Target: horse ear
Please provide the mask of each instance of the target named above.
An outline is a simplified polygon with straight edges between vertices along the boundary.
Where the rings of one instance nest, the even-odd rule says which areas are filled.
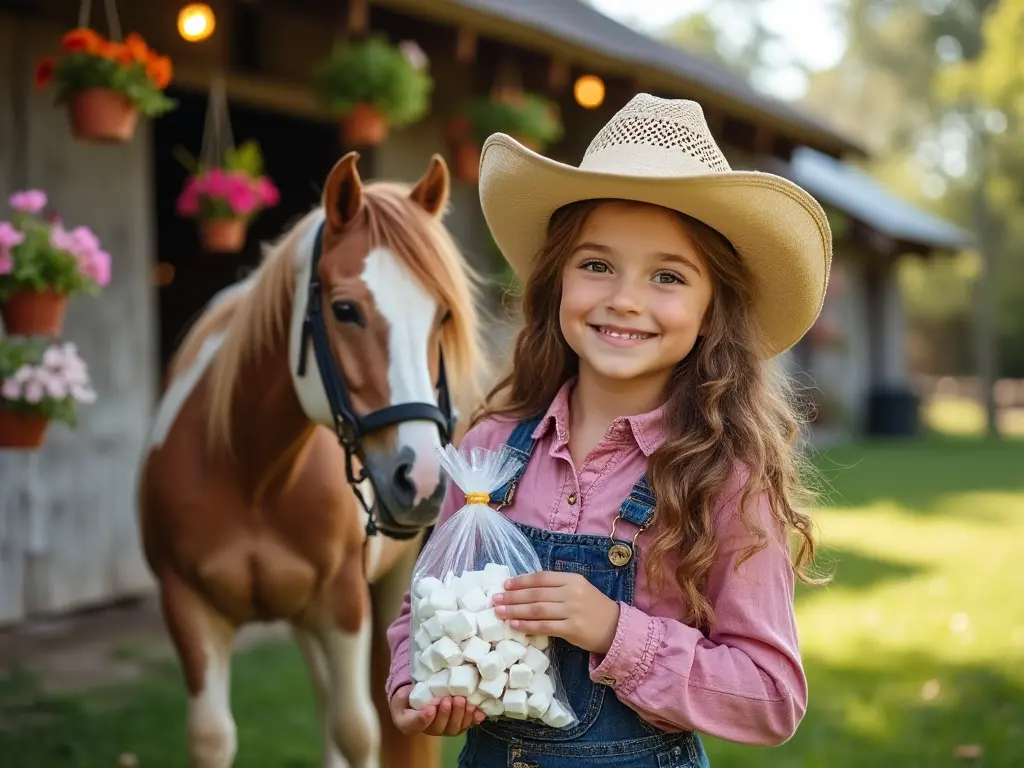
[[[353,221],[362,209],[363,201],[363,183],[356,167],[360,156],[357,151],[350,151],[334,165],[327,179],[323,195],[323,205],[329,226],[336,231],[342,231]]]
[[[434,153],[431,158],[429,167],[410,192],[409,197],[431,215],[436,217],[444,210],[449,198],[450,182],[449,170],[441,154]]]

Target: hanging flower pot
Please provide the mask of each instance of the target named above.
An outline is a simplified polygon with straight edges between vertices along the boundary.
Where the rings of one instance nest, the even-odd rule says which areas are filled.
[[[77,139],[96,142],[124,143],[132,140],[137,122],[138,110],[132,102],[120,93],[104,88],[93,88],[75,93],[69,99],[68,112],[73,134]]]
[[[108,39],[91,29],[82,27],[66,32],[60,41],[64,55],[58,60],[47,56],[38,63],[35,78],[36,86],[40,91],[55,83],[57,93],[56,102],[67,106],[72,133],[77,139],[96,142],[127,142],[132,139],[139,116],[154,117],[173,109],[177,103],[163,94],[172,77],[172,65],[169,57],[157,55],[137,33],[130,33],[122,43]]]
[[[243,247],[246,239],[247,229],[247,220],[242,217],[229,218],[203,219],[200,223],[200,239],[203,249],[209,252],[239,252]]]
[[[39,335],[60,336],[62,328],[64,315],[68,296],[57,292],[48,287],[40,291],[30,289],[14,291],[0,307],[5,331],[12,335]]]
[[[347,146],[375,146],[381,144],[387,137],[389,130],[389,122],[386,116],[370,103],[359,103],[354,106],[350,112],[343,116],[341,122],[342,138]]]
[[[43,443],[50,422],[49,418],[36,414],[26,414],[0,407],[0,448],[26,450],[34,450],[39,448]]]
[[[77,426],[77,405],[94,403],[97,395],[92,388],[86,366],[73,343],[43,343],[33,338],[3,337],[0,341],[0,448],[34,450],[41,446],[51,421],[61,421],[71,427]]]
[[[315,71],[313,86],[321,102],[341,117],[341,137],[347,146],[373,146],[385,141],[391,127],[399,127],[416,122],[428,111],[433,82],[427,71],[428,61],[421,48],[412,40],[393,45],[380,36],[373,36],[364,40],[343,42],[335,45],[329,56]]]
[[[177,211],[180,216],[198,218],[200,239],[203,249],[211,252],[238,252],[244,245],[248,226],[252,219],[265,208],[277,205],[280,198],[279,192],[269,177],[263,174],[263,162],[258,143],[249,140],[236,148],[224,151],[221,167],[207,168],[191,159],[186,163],[194,171],[185,184],[177,200]]]
[[[70,294],[80,292],[95,294],[111,280],[111,256],[103,250],[97,237],[88,227],[80,226],[67,230],[59,219],[44,218],[41,214],[47,203],[47,196],[41,189],[15,192],[8,200],[13,212],[10,221],[0,221],[0,314],[7,334],[59,336],[61,332],[66,304]]]

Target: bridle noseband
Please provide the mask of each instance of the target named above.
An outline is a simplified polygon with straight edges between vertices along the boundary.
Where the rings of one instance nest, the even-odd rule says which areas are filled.
[[[388,537],[399,540],[408,540],[417,535],[421,529],[402,526],[396,522],[362,461],[359,476],[355,475],[352,458],[358,455],[362,460],[362,440],[365,435],[385,427],[412,420],[430,420],[438,425],[443,442],[449,442],[454,431],[454,419],[445,370],[443,350],[439,350],[438,403],[411,402],[388,406],[362,416],[354,411],[345,381],[332,355],[322,308],[322,287],[317,268],[323,249],[324,223],[320,223],[313,248],[306,310],[300,339],[297,373],[300,377],[306,374],[307,345],[311,338],[322,383],[328,399],[337,436],[345,451],[347,479],[367,514],[366,535],[373,536],[379,530]],[[375,506],[382,519],[379,526],[358,485],[368,477],[374,490]]]

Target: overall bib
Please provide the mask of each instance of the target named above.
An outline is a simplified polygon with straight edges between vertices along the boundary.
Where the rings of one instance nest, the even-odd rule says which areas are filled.
[[[538,722],[506,719],[490,720],[468,729],[458,768],[575,768],[588,764],[602,768],[709,768],[709,763],[698,735],[692,732],[670,733],[654,727],[621,702],[609,687],[590,680],[589,653],[558,638],[551,638],[552,666],[556,667],[578,723],[558,730]],[[579,573],[612,600],[633,604],[637,558],[632,554],[636,544],[614,539],[614,523],[610,537],[559,533],[515,523],[534,545],[543,569]],[[653,519],[655,500],[643,475],[621,506],[618,517],[644,529]],[[531,436],[540,419],[534,419],[518,424],[506,443],[523,460],[523,470],[533,453],[534,441]],[[507,506],[511,501],[520,473],[490,497],[492,503]],[[613,561],[627,561],[616,566]]]

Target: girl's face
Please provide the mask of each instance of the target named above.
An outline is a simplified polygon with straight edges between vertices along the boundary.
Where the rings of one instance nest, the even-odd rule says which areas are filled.
[[[711,272],[692,240],[685,224],[669,211],[650,205],[614,202],[602,204],[591,213],[574,244],[563,269],[559,321],[564,338],[580,359],[580,375],[595,375],[611,383],[643,379],[663,387],[675,365],[688,355],[702,331],[712,295]]]

